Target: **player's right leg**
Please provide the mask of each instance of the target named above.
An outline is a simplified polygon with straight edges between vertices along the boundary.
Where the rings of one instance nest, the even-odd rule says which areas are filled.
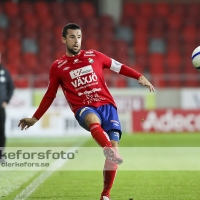
[[[95,109],[91,107],[85,107],[80,109],[79,109],[76,114],[76,118],[80,125],[85,129],[91,132],[91,134],[95,141],[102,147],[112,147],[111,141],[110,140],[106,132],[102,129],[101,124],[101,118]]]
[[[112,148],[112,144],[108,135],[103,129],[101,126],[101,122],[102,120],[98,113],[94,108],[90,107],[85,107],[80,109],[79,109],[76,114],[76,118],[80,125],[85,129],[91,132],[91,134],[94,139],[100,146],[104,148],[104,154],[107,158],[109,160],[112,162],[119,164],[121,164],[122,158],[118,155],[117,151],[116,151]]]

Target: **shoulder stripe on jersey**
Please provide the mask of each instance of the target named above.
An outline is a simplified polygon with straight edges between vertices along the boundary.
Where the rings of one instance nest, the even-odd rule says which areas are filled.
[[[110,69],[118,73],[120,72],[122,64],[119,62],[113,59],[111,59],[111,65]]]

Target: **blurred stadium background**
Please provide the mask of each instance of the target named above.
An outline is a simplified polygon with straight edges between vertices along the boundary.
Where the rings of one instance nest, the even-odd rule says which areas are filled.
[[[83,49],[89,49],[94,48],[148,75],[157,88],[176,87],[198,87],[198,83],[199,77],[196,71],[192,68],[190,59],[191,53],[198,44],[200,39],[199,32],[199,21],[200,3],[196,3],[192,1],[166,1],[137,1],[133,0],[89,1],[76,0],[72,1],[65,0],[37,1],[25,1],[21,0],[5,1],[1,0],[0,5],[0,50],[3,55],[3,62],[11,72],[15,80],[16,86],[20,88],[35,87],[46,87],[47,80],[37,75],[46,75],[51,64],[55,59],[63,55],[65,48],[60,41],[62,27],[69,22],[75,22],[81,25],[83,29]],[[112,87],[132,87],[132,84],[125,78],[114,77],[108,71],[108,85]],[[33,76],[34,81],[27,76]],[[37,80],[34,76],[38,76]]]
[[[11,110],[7,124],[8,135],[13,133],[19,118],[31,113],[39,103],[48,83],[48,74],[51,63],[65,53],[65,46],[60,42],[62,26],[70,22],[74,22],[80,25],[83,31],[83,49],[96,49],[144,74],[154,85],[157,93],[151,95],[134,80],[115,74],[109,70],[105,71],[106,80],[116,100],[125,132],[152,131],[162,131],[162,125],[167,126],[163,131],[171,132],[182,131],[199,131],[200,118],[197,110],[200,106],[200,93],[198,89],[200,77],[199,72],[191,65],[191,54],[200,41],[199,17],[200,5],[199,1],[183,1],[179,0],[165,1],[108,0],[72,0],[26,1],[20,0],[6,1],[0,0],[0,50],[2,54],[2,63],[10,70],[17,89],[10,105]],[[54,102],[53,107],[68,107],[60,94]],[[66,121],[63,130],[67,130],[68,126],[73,125],[70,120]],[[46,117],[41,126],[49,127]],[[150,119],[141,124],[141,118]],[[13,113],[13,109],[20,109],[20,112]],[[27,108],[25,114],[20,108]],[[58,117],[63,115],[57,112]],[[74,121],[75,129],[77,125]]]
[[[87,140],[83,147],[96,147],[97,145],[92,138],[81,137],[89,134],[78,125],[60,90],[52,106],[35,126],[26,131],[21,131],[17,126],[20,118],[31,117],[39,104],[48,84],[48,74],[51,63],[65,53],[65,47],[60,40],[62,27],[69,22],[74,22],[80,25],[83,31],[83,49],[96,49],[144,74],[154,85],[157,91],[151,95],[148,90],[138,85],[138,82],[105,70],[105,77],[118,106],[118,111],[124,134],[120,143],[120,147],[199,147],[200,134],[192,134],[200,132],[200,96],[199,85],[200,75],[198,71],[194,69],[191,63],[191,53],[200,43],[200,30],[199,26],[200,6],[199,1],[165,0],[151,0],[147,1],[139,0],[53,0],[46,1],[28,0],[0,0],[0,51],[2,55],[2,64],[10,70],[15,83],[16,89],[7,111],[6,133],[8,137],[7,147],[75,147],[79,141]],[[102,171],[62,171],[58,170],[52,174],[35,171],[7,171],[1,168],[0,199],[10,200],[17,199],[74,199],[91,200],[98,199],[102,185]],[[164,200],[181,199],[200,200],[199,177],[199,171],[119,171],[112,193],[112,198],[116,200],[125,200],[133,197],[142,200],[151,199]],[[167,133],[182,133],[180,134],[165,134]]]

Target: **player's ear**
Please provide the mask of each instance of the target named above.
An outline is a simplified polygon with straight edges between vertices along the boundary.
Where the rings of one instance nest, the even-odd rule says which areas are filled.
[[[61,39],[62,43],[66,44],[66,38],[62,37]]]

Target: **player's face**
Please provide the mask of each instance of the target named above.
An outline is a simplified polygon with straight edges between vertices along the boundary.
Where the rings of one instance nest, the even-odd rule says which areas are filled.
[[[69,29],[68,30],[68,34],[67,32],[66,38],[62,38],[62,40],[66,45],[67,50],[70,54],[75,55],[76,55],[80,52],[81,46],[82,34],[80,29],[75,30]]]

